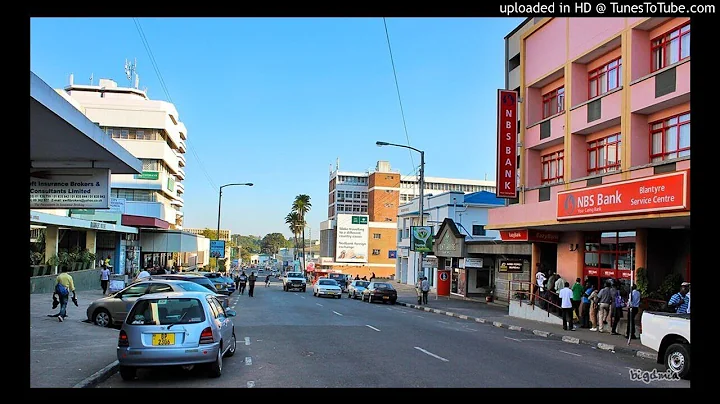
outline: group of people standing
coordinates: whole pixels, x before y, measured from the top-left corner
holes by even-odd
[[[237,291],[243,296],[247,286],[248,296],[250,297],[254,297],[254,289],[257,278],[254,271],[248,277],[244,270],[240,274],[236,274],[234,278],[235,283]],[[268,280],[266,280],[266,284],[269,280],[269,274],[268,276]]]

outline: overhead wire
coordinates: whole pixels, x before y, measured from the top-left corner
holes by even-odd
[[[138,19],[134,17],[132,17],[141,40],[150,60],[154,70],[157,76],[162,89],[169,102],[173,104],[174,103],[170,94],[167,86],[161,73],[149,43]],[[187,150],[191,151],[191,154],[194,156],[199,167],[205,176],[210,186],[217,192],[218,188],[205,168],[200,158],[195,151],[190,145],[189,140],[185,139]]]

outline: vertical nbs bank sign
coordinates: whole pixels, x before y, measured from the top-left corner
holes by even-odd
[[[497,180],[496,197],[501,198],[512,199],[517,198],[517,161],[518,119],[517,115],[518,99],[518,95],[516,91],[502,90],[498,90],[498,137]]]
[[[110,209],[110,169],[85,168],[81,169],[47,168],[49,169],[32,169],[30,173],[30,209]]]

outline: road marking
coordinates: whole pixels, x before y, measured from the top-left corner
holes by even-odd
[[[298,293],[293,292],[294,295],[297,296],[298,296]]]
[[[387,310],[392,311],[395,309],[389,308],[386,307]]]
[[[565,351],[561,350],[559,350],[559,352],[575,356],[581,357],[583,355],[578,354]]]
[[[255,386],[255,382],[253,381],[248,381],[247,383],[247,387],[250,388],[256,387]]]
[[[245,337],[244,339],[245,343],[245,345],[250,345],[251,342],[249,337]]]
[[[440,323],[447,324],[449,323],[444,321],[438,320],[438,321]]]
[[[505,336],[504,337],[504,338],[518,342],[522,342],[520,341],[522,340],[518,339]]]
[[[414,348],[428,355],[440,360],[444,362],[449,362],[449,360],[445,358],[441,357],[426,350],[422,348],[416,346]]]
[[[315,304],[321,307],[323,307],[323,305],[319,303],[317,303]]]
[[[425,317],[420,315],[416,315],[416,317],[422,318],[426,318]]]
[[[247,356],[249,357],[245,357],[245,365],[250,366],[248,365],[252,365],[252,361],[251,357]]]
[[[344,315],[335,311],[333,311],[333,313],[339,316],[343,316]]]
[[[380,332],[381,330],[370,325],[366,325],[366,327],[370,327],[369,328],[374,330]]]
[[[303,299],[305,299],[305,297],[303,296],[300,297]]]

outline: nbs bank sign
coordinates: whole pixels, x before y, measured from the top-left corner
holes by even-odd
[[[360,263],[366,263],[368,260],[368,231],[369,217],[365,215],[338,214],[337,218],[336,253],[335,262]]]
[[[110,169],[71,169],[49,168],[47,169],[33,169],[30,173],[30,209],[110,209]]]

